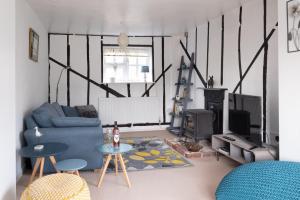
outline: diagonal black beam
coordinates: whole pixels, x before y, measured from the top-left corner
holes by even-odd
[[[207,84],[202,75],[195,64],[193,66],[197,74],[205,88],[207,88]],[[180,44],[189,60],[191,61],[191,57],[187,50],[184,46],[184,45],[180,39]]]
[[[242,82],[247,75],[251,68],[262,51],[263,50],[264,50],[266,44],[268,44],[268,40],[269,41],[276,30],[278,26],[278,21],[275,26],[268,35],[267,37],[263,43],[260,47],[258,51],[255,55],[248,67],[244,73],[241,80],[238,83],[233,91],[234,94],[240,86]]]
[[[170,64],[162,73],[154,82],[147,90],[147,91],[144,92],[142,96],[143,98],[155,85],[164,75],[172,66],[172,64]]]
[[[108,92],[117,97],[125,97],[125,96],[116,91],[111,88],[110,88],[103,84],[100,84],[95,81],[91,79],[89,79],[85,76],[76,71],[71,68],[70,70],[69,68],[70,72],[71,72],[86,80],[95,85]],[[49,60],[53,62],[62,67],[67,68],[68,68],[67,66],[59,62],[51,57],[49,57]]]

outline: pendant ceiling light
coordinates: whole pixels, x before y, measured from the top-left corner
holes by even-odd
[[[129,39],[127,34],[125,33],[120,33],[119,37],[118,38],[118,43],[121,49],[126,49],[128,47]]]

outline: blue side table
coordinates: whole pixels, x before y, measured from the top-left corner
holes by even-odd
[[[80,159],[69,159],[61,161],[56,164],[56,168],[57,170],[71,173],[75,173],[76,175],[80,176],[79,171],[87,166],[87,161]]]
[[[130,145],[126,144],[120,144],[120,147],[118,148],[114,148],[112,144],[106,144],[96,148],[104,154],[106,154],[108,155],[103,169],[100,175],[100,178],[98,183],[98,187],[100,187],[102,182],[108,166],[113,156],[115,157],[115,161],[116,175],[118,174],[118,161],[120,162],[123,172],[129,188],[131,187],[131,184],[127,173],[126,168],[122,154],[128,152],[132,150],[134,148]]]
[[[22,157],[29,158],[36,158],[36,160],[35,164],[33,168],[32,174],[29,181],[29,184],[31,184],[39,168],[40,170],[39,177],[42,177],[44,169],[45,157],[48,157],[50,161],[56,170],[58,172],[59,172],[56,168],[56,161],[55,156],[56,156],[64,152],[68,149],[68,145],[61,143],[43,143],[40,145],[44,145],[44,148],[40,150],[36,150],[34,149],[35,145],[31,145],[24,147],[20,150],[20,154]]]

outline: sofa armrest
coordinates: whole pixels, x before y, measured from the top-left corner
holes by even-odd
[[[102,153],[98,151],[97,146],[103,145],[103,135],[102,126],[96,127],[82,127],[60,128],[40,128],[39,130],[43,135],[37,140],[34,129],[29,129],[24,132],[24,136],[26,141],[28,145],[35,145],[39,143],[48,143],[55,142],[67,144],[69,149],[61,154],[55,156],[56,160],[59,161],[67,159],[81,159],[86,160],[88,164],[85,169],[92,169],[101,168],[102,164]],[[46,159],[45,164],[45,172],[54,172],[54,170],[48,159]],[[34,159],[30,159],[33,166],[34,164]]]

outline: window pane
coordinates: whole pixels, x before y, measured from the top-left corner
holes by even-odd
[[[143,66],[144,65],[148,65],[149,64],[148,61],[148,57],[139,57],[138,60],[138,64]]]
[[[136,65],[137,63],[137,58],[135,57],[130,57],[132,56],[128,57],[129,65]]]
[[[112,56],[105,56],[105,62],[108,63],[114,63],[114,57]]]
[[[147,82],[152,82],[152,52],[150,47],[127,47],[126,52],[118,47],[104,47],[104,61],[103,65],[104,71],[103,77],[105,83],[109,83],[116,82],[114,83],[135,82],[145,82],[145,75]],[[149,66],[149,73],[142,73],[142,66]]]

